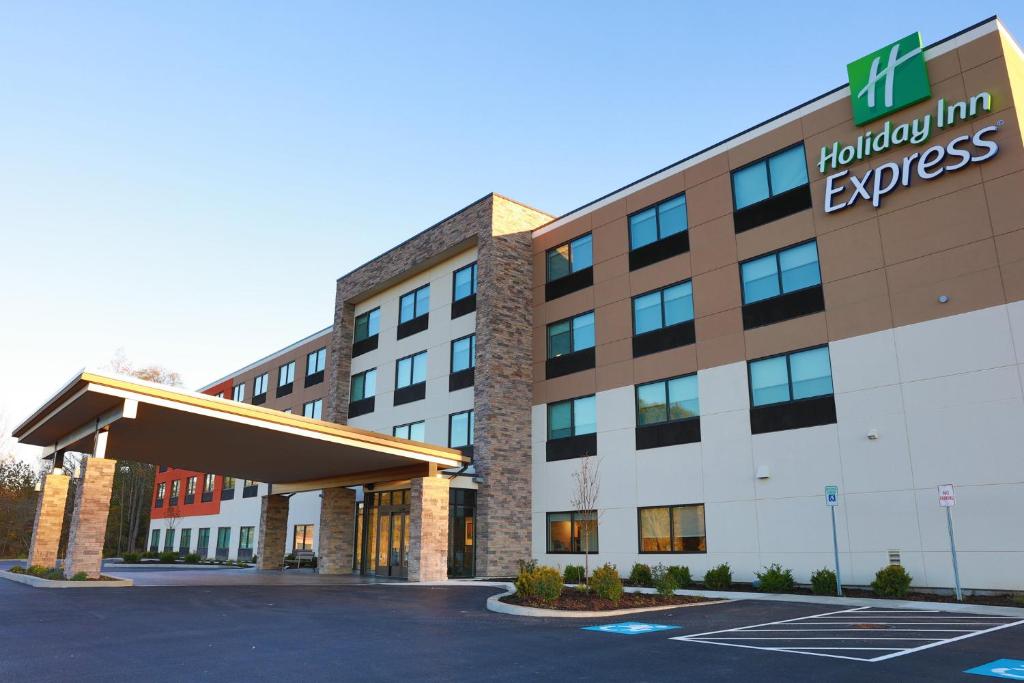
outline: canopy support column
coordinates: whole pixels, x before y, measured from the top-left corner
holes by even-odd
[[[97,579],[100,575],[112,487],[117,461],[100,456],[83,458],[81,465],[81,478],[76,489],[74,506],[65,563],[65,573],[68,578],[83,571],[89,579]]]
[[[356,495],[353,489],[341,487],[323,489],[321,503],[318,551],[318,574],[346,574],[352,572],[355,546],[355,515]]]
[[[54,472],[43,476],[37,506],[28,558],[28,566],[56,567],[58,549],[62,530],[69,485],[69,477],[60,470],[55,468]]]
[[[448,564],[449,478],[437,475],[411,479],[410,536],[408,577],[409,581],[443,581],[447,579]]]
[[[258,555],[257,568],[261,570],[268,569],[280,570],[283,566],[287,536],[287,526],[289,511],[289,497],[281,494],[269,494],[262,497],[258,544],[257,549]]]

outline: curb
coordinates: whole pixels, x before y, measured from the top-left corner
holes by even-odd
[[[134,586],[134,582],[130,579],[124,579],[118,578],[113,580],[95,581],[77,581],[44,579],[24,574],[14,574],[5,570],[0,570],[0,577],[18,583],[37,588],[62,589],[122,588]]]
[[[145,570],[168,571],[205,570],[248,569],[254,568],[255,566],[245,567],[203,564],[188,565],[184,564],[138,563],[127,564],[123,563],[108,563],[104,562],[103,569],[110,571],[120,571],[125,569],[132,570],[138,569]]]
[[[516,592],[514,586],[509,583],[495,582],[491,585],[507,588],[505,592],[488,597],[486,604],[487,609],[493,612],[517,616],[555,618],[592,618],[613,617],[646,612],[663,611],[684,608],[699,607],[724,603],[730,600],[719,600],[713,602],[620,609],[616,610],[587,611],[575,610],[561,610],[519,606],[502,602],[501,598],[512,595]],[[631,590],[630,592],[648,592],[645,590]]]

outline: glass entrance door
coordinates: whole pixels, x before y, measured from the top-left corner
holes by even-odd
[[[397,578],[406,578],[408,573],[409,517],[408,492],[397,491],[384,493],[381,497],[377,518],[375,566],[374,573],[378,576]]]

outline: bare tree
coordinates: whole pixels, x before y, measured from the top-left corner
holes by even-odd
[[[165,548],[166,546],[166,540],[173,534],[181,515],[180,509],[176,506],[169,506],[165,516]],[[173,546],[168,550],[173,551]]]
[[[598,501],[600,493],[600,460],[595,456],[584,456],[578,460],[579,464],[577,470],[573,475],[573,488],[570,498],[570,504],[580,522],[581,548],[584,554],[585,569],[584,574],[584,584],[589,582],[589,555],[591,547],[591,540],[597,527],[600,514],[598,510]]]

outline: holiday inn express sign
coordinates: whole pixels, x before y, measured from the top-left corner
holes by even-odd
[[[927,181],[990,159],[998,153],[998,145],[990,139],[999,126],[992,125],[954,137],[946,144],[938,144],[909,154],[898,160],[887,161],[856,175],[843,167],[905,145],[922,146],[938,131],[948,129],[992,110],[991,94],[984,91],[960,101],[948,102],[940,97],[930,112],[911,120],[896,122],[892,119],[873,125],[852,141],[836,141],[821,148],[818,165],[819,172],[826,175],[824,203],[826,214],[848,208],[863,200],[878,208],[887,194],[911,185],[915,178]],[[914,33],[849,64],[847,68],[854,125],[864,126],[932,97],[920,33]]]

